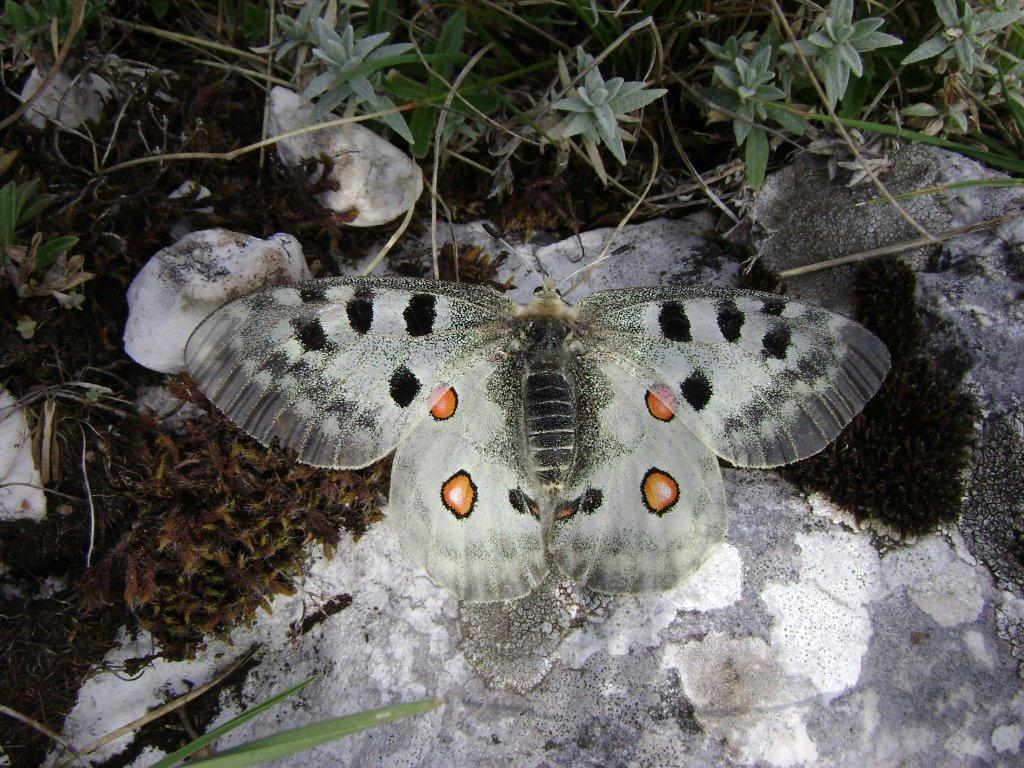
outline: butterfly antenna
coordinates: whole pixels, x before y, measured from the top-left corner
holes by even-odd
[[[484,222],[482,226],[487,233],[521,261],[529,271],[539,273],[544,280],[550,279],[546,271],[540,261],[534,256],[532,261],[525,256],[513,245],[506,238],[504,232],[494,225],[488,222]]]
[[[610,258],[624,253],[630,250],[632,246],[626,245],[622,245],[613,250],[609,250],[612,241],[610,239],[600,256],[595,260],[572,272],[560,280],[556,287],[560,287],[569,280],[578,275],[580,276],[566,290],[562,291],[562,296],[567,296],[582,284],[590,275],[595,268],[602,262]]]

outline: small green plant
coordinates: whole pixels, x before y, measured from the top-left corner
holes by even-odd
[[[928,60],[938,56],[943,67],[955,58],[961,70],[971,75],[976,69],[991,74],[996,71],[984,58],[983,51],[991,43],[995,33],[1024,17],[1024,11],[1018,10],[976,12],[967,1],[963,2],[963,10],[959,12],[957,0],[933,0],[936,12],[943,26],[942,30],[916,48],[901,61],[904,65]]]
[[[851,74],[858,78],[865,73],[860,53],[901,44],[902,40],[895,36],[877,31],[885,23],[881,17],[870,17],[853,22],[853,0],[835,0],[829,6],[827,14],[822,15],[814,24],[807,38],[782,45],[781,50],[790,54],[798,51],[808,58],[817,73],[823,81],[829,106],[834,107],[846,92]]]
[[[16,41],[23,48],[29,48],[33,39],[38,35],[48,35],[56,21],[57,35],[53,41],[54,47],[59,47],[66,37],[71,25],[73,9],[72,0],[23,0],[19,3],[14,0],[7,0],[4,15],[0,24],[0,42],[11,44]],[[82,28],[76,36],[80,37],[87,22],[100,16],[106,9],[106,0],[88,0],[85,5]]]
[[[379,33],[364,36],[357,34],[351,23],[344,23],[340,34],[321,18],[315,18],[314,23],[317,36],[317,44],[312,53],[327,69],[311,81],[302,94],[305,98],[315,99],[314,118],[319,119],[344,104],[347,114],[354,114],[359,107],[365,105],[371,112],[391,112],[377,118],[411,144],[415,141],[405,121],[390,98],[380,93],[382,72],[389,66],[389,59],[407,52],[413,47],[410,43],[381,44],[390,37],[390,33]]]
[[[618,124],[639,121],[633,114],[667,93],[663,88],[648,88],[644,82],[628,81],[618,76],[606,81],[596,64],[594,57],[585,53],[581,47],[576,48],[576,58],[578,77],[582,72],[583,84],[575,87],[569,95],[552,104],[554,109],[567,113],[556,132],[563,140],[580,135],[592,161],[597,155],[596,148],[603,143],[619,163],[625,165],[626,158],[623,140],[630,141],[634,138]]]
[[[764,178],[768,156],[768,139],[763,123],[770,118],[795,134],[801,135],[806,128],[802,118],[782,106],[781,101],[786,93],[774,83],[776,75],[773,65],[773,47],[769,36],[764,36],[750,58],[742,50],[742,45],[728,41],[720,51],[737,50],[731,62],[716,64],[713,69],[712,87],[703,91],[705,97],[712,107],[725,112],[732,120],[733,132],[737,146],[746,145],[745,162],[748,180],[754,188],[759,188]]]
[[[276,16],[276,21],[281,41],[275,52],[275,58],[280,61],[297,48],[304,45],[314,46],[318,40],[314,23],[319,18],[326,4],[326,0],[308,0],[295,17],[283,13]]]
[[[52,197],[37,192],[38,179],[21,184],[11,181],[0,189],[0,265],[7,266],[12,260],[27,266],[29,272],[46,268],[76,245],[79,238],[72,236],[60,236],[45,240],[39,235],[29,237],[27,245],[18,234],[52,203]]]

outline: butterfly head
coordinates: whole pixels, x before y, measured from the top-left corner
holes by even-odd
[[[543,284],[534,289],[534,296],[531,302],[525,306],[520,308],[520,316],[530,317],[537,316],[549,316],[561,319],[571,323],[575,321],[577,310],[562,298],[561,291],[556,287],[551,279],[546,277]]]

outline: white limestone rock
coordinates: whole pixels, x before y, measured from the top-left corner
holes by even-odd
[[[299,593],[273,599],[272,611],[232,634],[232,655],[258,643],[262,653],[240,687],[223,691],[215,725],[315,672],[320,678],[275,708],[273,724],[260,719],[239,727],[217,745],[220,750],[288,727],[394,702],[439,696],[446,704],[420,717],[363,732],[279,761],[290,768],[325,764],[435,767],[455,765],[670,765],[685,768],[712,766],[926,766],[938,768],[1016,764],[1014,726],[1024,721],[1024,705],[1011,648],[995,634],[998,615],[1024,626],[1024,601],[1014,608],[988,581],[954,563],[970,564],[955,546],[935,558],[927,539],[881,556],[874,533],[850,528],[849,519],[818,499],[812,504],[774,472],[723,469],[731,516],[727,540],[690,582],[666,593],[624,597],[599,596],[552,581],[552,590],[497,610],[473,610],[471,635],[466,635],[467,612],[409,561],[383,526],[374,526],[356,543],[344,537],[329,560],[317,549]],[[577,294],[581,296],[621,279],[634,286],[664,272],[666,279],[702,279],[720,256],[700,240],[698,215],[674,225],[650,222],[626,228],[620,236],[639,247],[608,260],[635,258],[633,271],[614,276],[597,269]],[[64,735],[81,744],[123,722],[124,712],[95,704],[103,699],[155,703],[152,688],[182,680],[205,681],[229,662],[224,656],[214,662],[203,656],[163,677],[163,663],[134,681],[103,671],[92,678],[64,725]],[[964,591],[974,619],[948,627],[928,614],[946,598],[932,589],[934,581],[965,580],[976,586]],[[578,267],[570,239],[547,250],[549,274],[561,277]],[[347,607],[303,632],[303,619],[340,594],[352,597]],[[505,248],[478,225],[465,225],[460,232],[492,253]],[[515,259],[517,291],[528,293],[540,280]],[[588,258],[602,238],[583,235]],[[530,258],[542,244],[513,244]],[[728,263],[721,264],[721,284],[730,284]],[[672,250],[673,232],[687,247]]]
[[[41,479],[32,454],[31,445],[31,435],[23,409],[19,407],[10,393],[0,387],[0,522],[19,519],[40,520],[46,513],[46,498],[41,485]]]
[[[41,130],[49,122],[55,122],[67,129],[74,129],[87,120],[98,121],[102,114],[104,102],[110,96],[110,85],[96,74],[88,73],[72,78],[63,72],[58,72],[42,94],[37,98],[26,112],[23,118],[36,128]],[[47,74],[34,67],[20,92],[19,98],[23,103],[39,88]]]
[[[772,581],[760,595],[773,617],[772,645],[777,648],[782,666],[790,675],[806,675],[821,694],[834,697],[858,682],[862,658],[867,651],[872,632],[867,604],[880,593],[880,574],[878,556],[865,535],[839,532],[821,533],[797,534],[796,542],[802,552],[799,581],[793,584]]]
[[[928,535],[911,547],[895,551],[887,555],[883,562],[883,573],[891,589],[906,587],[908,596],[916,606],[943,627],[953,627],[975,621],[979,616],[984,606],[985,577],[977,566],[962,559],[944,538],[938,535]]]
[[[139,364],[159,372],[174,373],[185,370],[184,348],[190,334],[201,321],[213,311],[230,300],[259,289],[311,278],[299,243],[294,237],[281,233],[273,235],[266,240],[222,229],[210,229],[191,233],[154,255],[137,274],[128,289],[129,314],[124,334],[125,351]]]
[[[423,188],[422,171],[409,156],[370,130],[357,123],[306,133],[279,141],[275,146],[284,164],[297,167],[305,160],[326,156],[334,162],[329,177],[338,189],[321,193],[318,199],[323,206],[339,214],[354,210],[359,213],[349,224],[353,226],[373,226],[387,223],[406,213],[421,195]],[[291,90],[278,86],[270,92],[269,135],[277,135],[305,127],[311,123],[312,104]]]

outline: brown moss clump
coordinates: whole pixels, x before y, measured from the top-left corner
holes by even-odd
[[[881,389],[839,437],[820,454],[787,468],[786,474],[801,485],[827,493],[833,500],[852,510],[857,519],[875,519],[903,534],[922,534],[959,517],[964,489],[964,476],[973,442],[977,409],[972,399],[963,393],[957,367],[937,362],[924,354],[925,334],[915,299],[916,283],[912,270],[894,258],[867,262],[856,271],[855,282],[857,319],[885,342],[892,357],[892,368]]]
[[[292,451],[259,445],[211,409],[190,384],[177,387],[174,394],[206,407],[210,417],[186,423],[183,434],[171,436],[158,430],[153,422],[142,421],[137,448],[138,477],[126,480],[123,491],[138,507],[138,522],[90,575],[83,592],[94,601],[119,596],[134,609],[141,625],[153,633],[167,657],[194,654],[205,636],[222,636],[239,623],[247,622],[277,594],[291,594],[307,557],[305,545],[317,541],[329,550],[338,543],[341,527],[358,536],[378,517],[378,500],[386,494],[389,469],[386,461],[360,471],[323,470],[296,463]]]

